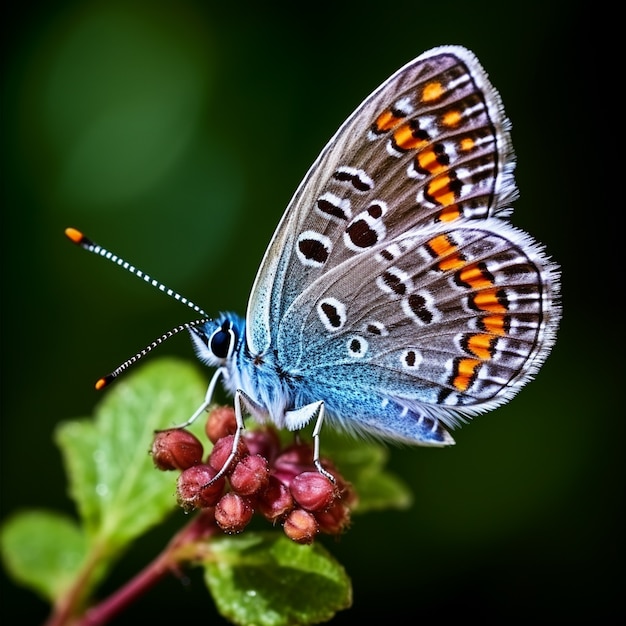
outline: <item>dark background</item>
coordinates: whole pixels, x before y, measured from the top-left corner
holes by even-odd
[[[512,124],[520,195],[512,222],[536,236],[562,266],[564,318],[555,349],[538,376],[512,403],[456,432],[457,446],[448,450],[392,449],[390,466],[410,483],[416,499],[412,509],[357,516],[350,533],[328,546],[354,579],[354,608],[335,617],[336,624],[409,616],[427,622],[469,617],[487,622],[604,620],[623,612],[623,410],[617,411],[623,349],[617,308],[625,279],[617,270],[623,200],[608,142],[618,142],[611,129],[624,115],[614,98],[618,75],[612,74],[603,26],[618,18],[581,2],[412,1],[300,4],[184,1],[174,2],[47,2],[3,10],[2,145],[2,352],[1,438],[2,518],[21,508],[40,507],[71,511],[59,454],[50,437],[58,421],[90,414],[97,399],[92,382],[166,330],[194,315],[105,262],[72,247],[62,234],[72,224],[214,313],[231,309],[243,313],[259,261],[288,200],[318,152],[359,101],[406,61],[434,45],[459,43],[475,51],[500,92]],[[222,623],[195,570],[186,588],[173,578],[164,581],[115,622],[120,625],[175,615],[193,622]],[[105,585],[104,594],[119,586],[156,552],[180,522],[178,517],[137,543]],[[48,608],[27,590],[15,587],[2,575],[2,609],[26,624],[41,623]],[[195,358],[184,336],[162,347],[158,354]]]

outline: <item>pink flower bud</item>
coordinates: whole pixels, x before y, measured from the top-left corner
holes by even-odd
[[[295,476],[290,485],[290,489],[295,501],[303,508],[310,511],[320,511],[328,508],[335,498],[335,487],[331,481],[325,476],[316,471],[308,471]]]
[[[342,501],[336,500],[329,508],[323,511],[319,511],[315,512],[315,516],[318,523],[320,532],[333,535],[339,534],[348,528],[350,521],[350,508]]]
[[[256,505],[258,511],[268,520],[272,523],[280,519],[288,513],[294,507],[294,501],[288,487],[281,482],[274,476],[270,475],[268,484],[266,488],[262,493],[258,495]]]
[[[178,478],[177,485],[177,498],[179,503],[184,509],[189,510],[196,508],[203,508],[214,506],[224,491],[225,484],[225,480],[222,476],[217,481],[211,482],[218,472],[208,464],[198,464],[184,470]]]
[[[220,439],[228,435],[234,435],[237,429],[235,413],[233,407],[222,406],[214,409],[209,414],[205,427],[205,431],[209,440],[214,444]]]
[[[281,443],[275,427],[267,426],[244,431],[242,435],[246,443],[251,455],[258,454],[264,457],[271,463],[276,457],[280,449]]]
[[[245,496],[256,494],[267,487],[269,480],[269,469],[267,460],[259,455],[250,455],[242,458],[235,466],[230,476],[230,483],[232,490],[240,495]]]
[[[286,535],[295,542],[301,544],[309,544],[313,542],[318,530],[318,524],[313,514],[302,509],[294,509],[288,515],[283,525],[283,528]]]
[[[208,463],[217,470],[221,470],[224,466],[233,449],[234,435],[228,435],[216,441],[212,450],[209,456]],[[234,468],[236,464],[242,457],[248,453],[245,442],[240,439],[238,445],[235,456],[226,470],[227,474]]]
[[[250,521],[254,512],[252,507],[247,499],[235,493],[230,492],[225,494],[217,503],[215,510],[215,520],[222,530],[227,533],[238,533],[242,531]]]
[[[313,457],[313,449],[309,444],[299,443],[287,447],[275,460],[273,465],[272,472],[283,483],[289,486],[294,477],[305,471],[314,470]]]
[[[151,453],[155,464],[157,468],[165,471],[174,470],[183,470],[200,463],[203,456],[203,447],[201,442],[190,432],[182,429],[170,429],[156,432],[153,442]]]

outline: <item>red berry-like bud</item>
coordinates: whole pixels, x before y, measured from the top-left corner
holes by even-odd
[[[309,468],[313,466],[313,449],[311,445],[307,443],[295,443],[285,448],[278,458],[276,460],[276,465],[280,467],[300,467]]]
[[[273,474],[286,485],[289,485],[295,476],[301,474],[302,472],[314,469],[313,460],[313,449],[309,444],[299,443],[290,446],[283,451],[275,460],[273,466]]]
[[[318,522],[320,532],[333,535],[339,534],[348,528],[350,521],[350,509],[342,500],[336,500],[329,508],[323,511],[319,511],[314,514]]]
[[[212,443],[216,443],[220,439],[228,435],[234,435],[237,429],[235,410],[231,407],[223,406],[215,408],[211,411],[207,419],[205,430],[207,436]]]
[[[281,482],[274,476],[270,475],[268,485],[264,491],[257,497],[257,510],[267,519],[272,523],[280,519],[288,513],[294,507],[294,501],[288,487]]]
[[[290,489],[295,501],[303,508],[310,511],[320,511],[328,508],[335,498],[335,486],[327,477],[316,471],[308,471],[295,476],[290,485]]]
[[[190,432],[182,429],[169,429],[156,432],[153,442],[151,453],[155,464],[157,468],[165,471],[174,470],[183,470],[197,464],[201,463],[203,455],[203,447],[201,442]]]
[[[318,524],[313,514],[302,509],[294,509],[288,515],[283,525],[283,528],[286,535],[295,542],[301,544],[309,544],[313,542],[318,530]]]
[[[242,436],[247,445],[251,455],[258,454],[265,458],[271,463],[276,457],[280,449],[281,441],[275,428],[268,426],[245,431]]]
[[[335,473],[333,475],[336,481],[336,493],[344,505],[351,509],[357,505],[358,501],[358,497],[351,483],[346,481],[341,474]]]
[[[269,469],[267,460],[259,455],[250,455],[242,458],[235,466],[230,476],[230,484],[233,491],[243,496],[249,496],[258,493],[267,487],[269,480]]]
[[[335,492],[335,498],[340,500],[349,507],[352,508],[356,505],[358,498],[352,486],[339,472],[331,461],[325,457],[321,457],[320,462],[325,471],[331,475],[334,482]]]
[[[242,531],[250,521],[254,512],[252,507],[247,499],[235,493],[230,492],[225,494],[218,502],[215,509],[215,519],[217,523],[224,532],[231,533],[238,533]]]
[[[178,478],[177,485],[177,498],[180,505],[186,510],[190,510],[196,508],[203,508],[214,506],[224,491],[225,483],[225,479],[221,477],[215,481],[211,482],[218,472],[208,464],[198,464],[183,471]]]
[[[216,441],[208,459],[208,463],[218,471],[222,469],[233,450],[234,435],[228,435]],[[246,443],[240,439],[238,445],[235,456],[232,460],[229,467],[226,469],[226,473],[230,472],[241,458],[248,453]]]

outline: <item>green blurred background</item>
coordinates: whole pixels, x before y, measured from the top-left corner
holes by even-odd
[[[604,104],[606,50],[587,44],[597,34],[593,16],[582,2],[421,1],[318,3],[182,2],[33,2],[3,11],[2,170],[2,391],[1,438],[2,518],[26,506],[71,511],[60,458],[50,436],[59,420],[89,415],[97,399],[92,382],[166,330],[193,317],[189,311],[98,258],[74,248],[63,236],[63,228],[73,225],[214,313],[231,309],[243,313],[259,261],[288,200],[320,149],[361,99],[401,65],[431,46],[459,42],[476,52],[500,92],[512,122],[521,196],[512,221],[544,242],[563,268],[564,318],[557,345],[540,374],[512,403],[456,432],[457,446],[449,450],[391,449],[390,466],[411,484],[416,500],[411,510],[357,516],[350,533],[328,546],[354,578],[354,609],[337,615],[334,624],[408,616],[428,622],[466,618],[498,623],[596,620],[623,612],[623,410],[618,414],[618,325],[617,296],[625,280],[609,270],[620,230],[601,213],[616,206],[601,137],[610,126],[611,104]],[[191,571],[187,586],[169,578],[134,605],[115,624],[180,615],[194,622],[221,623],[196,571]],[[111,592],[150,558],[181,521],[179,516],[135,545],[102,591]],[[25,625],[42,622],[47,606],[2,576],[2,609]],[[160,347],[159,354],[195,358],[186,336]]]

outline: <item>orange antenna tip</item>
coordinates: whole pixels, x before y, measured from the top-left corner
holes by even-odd
[[[76,229],[70,227],[65,229],[65,235],[72,241],[77,244],[81,243],[84,238],[84,234]]]
[[[106,378],[100,378],[95,384],[95,389],[99,391],[103,389],[107,384],[107,382]]]

